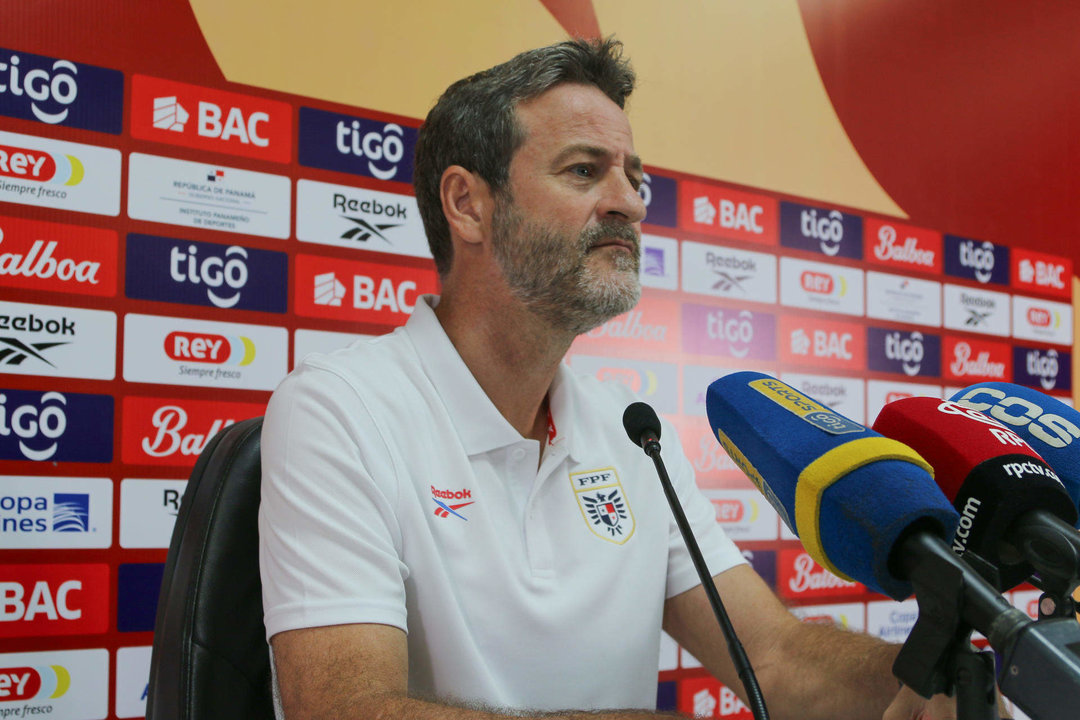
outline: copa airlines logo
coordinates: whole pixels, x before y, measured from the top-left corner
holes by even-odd
[[[775,245],[777,241],[778,204],[775,199],[728,188],[691,181],[684,181],[681,185],[679,195],[679,225],[681,229],[741,240],[746,240]]]
[[[871,327],[867,329],[869,348],[869,369],[875,371],[902,374],[911,377],[939,377],[941,373],[941,338],[937,335],[915,331],[907,333],[899,331]]]
[[[111,297],[116,291],[117,240],[115,231],[79,227],[0,216],[0,283],[10,287]]]
[[[286,309],[287,257],[285,253],[238,246],[188,241],[133,233],[128,235],[125,292],[129,298],[142,299],[234,309],[284,313]]]
[[[123,74],[119,71],[43,56],[0,48],[0,114],[21,119],[33,120],[51,125],[60,125],[116,134],[122,132]]]
[[[159,465],[192,466],[208,441],[221,430],[241,420],[262,415],[265,411],[265,404],[189,400],[129,396],[123,399],[122,459],[125,463],[140,465]]]
[[[399,267],[383,264],[306,255],[296,255],[296,285],[295,308],[299,315],[395,325],[403,323],[412,312],[421,294],[437,292],[439,287],[436,273],[429,269]]]
[[[865,334],[861,327],[847,323],[783,315],[780,318],[780,357],[782,361],[800,364],[811,364],[816,366],[852,369],[862,369],[865,365],[866,348]]]
[[[1017,289],[1071,299],[1072,260],[1071,259],[1015,248],[1012,252],[1012,266],[1013,284]]]
[[[677,180],[660,174],[654,171],[643,173],[643,182],[639,189],[639,193],[647,209],[646,223],[672,228],[677,227]]]
[[[775,360],[776,356],[776,317],[767,313],[753,313],[747,310],[726,309],[688,303],[683,305],[684,351],[695,354],[724,355],[739,359]]]
[[[112,396],[23,390],[0,389],[0,459],[15,460],[83,462],[110,462],[112,458],[112,429],[114,404]]]
[[[1013,347],[1014,382],[1034,387],[1040,387],[1044,390],[1071,390],[1071,353],[1050,349],[1046,350],[1017,346]]]
[[[987,283],[1009,285],[1009,249],[986,241],[980,241],[945,235],[945,273],[952,276],[975,280],[983,284]]]
[[[866,234],[865,247],[867,260],[875,263],[934,273],[941,273],[943,265],[942,256],[942,235],[937,232],[899,223],[870,218],[866,222]]]
[[[81,548],[108,548],[111,544],[112,481],[107,478],[20,476],[4,476],[3,488],[0,492],[0,549]]]
[[[862,219],[854,215],[846,215],[838,210],[806,206],[787,202],[780,202],[780,243],[785,246],[819,253],[832,257],[862,258]]]
[[[412,183],[413,167],[412,163],[417,136],[416,128],[393,122],[380,122],[372,119],[337,113],[301,106],[299,116],[299,164],[305,166],[406,183]]]
[[[947,337],[945,340],[944,353],[947,360],[944,376],[948,379],[967,383],[981,381],[1012,381],[1012,360],[1009,344],[982,341],[964,340]]]
[[[285,163],[291,161],[292,110],[287,103],[134,74],[132,81],[132,135],[137,138]]]

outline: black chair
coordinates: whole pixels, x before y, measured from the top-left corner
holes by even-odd
[[[270,660],[262,614],[261,583],[259,576],[257,518],[261,483],[260,444],[262,418],[254,418],[231,425],[211,439],[199,457],[188,482],[169,547],[156,617],[146,713],[147,720],[273,719]]]

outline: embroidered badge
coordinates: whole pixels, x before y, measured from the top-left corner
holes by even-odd
[[[446,518],[452,515],[467,521],[466,517],[457,511],[474,503],[476,501],[471,500],[471,491],[467,489],[459,490],[444,490],[431,485],[432,499],[437,506],[434,511],[436,517]],[[448,500],[461,500],[468,499],[468,502],[455,503],[444,502]]]
[[[635,521],[623,487],[614,468],[610,467],[570,474],[569,479],[580,509],[585,520],[594,534],[603,539],[618,544],[624,544],[632,535],[635,529]]]

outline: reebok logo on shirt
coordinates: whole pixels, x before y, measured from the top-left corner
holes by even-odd
[[[467,521],[465,517],[457,511],[462,508],[475,503],[471,499],[466,502],[451,504],[444,501],[453,500],[461,500],[471,498],[471,491],[467,489],[457,490],[445,490],[439,489],[434,486],[430,486],[433,500],[437,506],[434,512],[435,516],[442,518],[446,518],[452,515]]]

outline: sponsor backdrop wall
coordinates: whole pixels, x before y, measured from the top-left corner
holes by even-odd
[[[418,121],[448,81],[524,49],[575,34],[617,33],[626,40],[643,80],[631,111],[647,166],[640,306],[577,340],[567,361],[579,371],[628,385],[675,423],[718,519],[801,619],[845,625],[901,642],[915,619],[915,604],[890,602],[817,567],[711,436],[703,412],[707,383],[729,371],[766,370],[860,422],[871,423],[884,402],[911,395],[945,396],[972,382],[994,379],[1030,385],[1071,402],[1073,383],[1075,220],[1061,222],[1052,203],[1060,186],[1075,187],[1052,158],[1043,177],[1046,206],[1024,185],[1032,233],[1015,233],[1007,212],[963,214],[967,164],[949,156],[955,183],[930,163],[917,168],[922,195],[904,180],[926,156],[882,157],[872,149],[922,131],[882,117],[869,134],[851,88],[828,86],[841,51],[814,65],[830,37],[813,8],[767,2],[754,9],[657,11],[650,3],[462,4],[453,17],[430,1],[423,20],[360,3],[345,9],[322,2],[305,3],[303,17],[245,2],[29,3],[0,10],[0,607],[0,716],[64,720],[142,717],[161,565],[189,470],[210,436],[235,421],[262,414],[272,388],[302,357],[400,326],[422,294],[439,290],[410,186]],[[693,658],[667,639],[658,662],[658,705],[708,717],[751,717],[732,692],[708,677]],[[1034,591],[1013,592],[1015,604],[1033,613]],[[896,79],[888,58],[878,60],[881,78]],[[999,173],[1009,174],[1010,153],[998,151]],[[707,31],[726,41],[686,44]],[[857,23],[838,3],[834,21]]]

